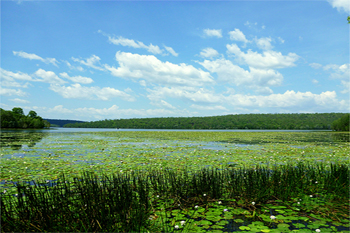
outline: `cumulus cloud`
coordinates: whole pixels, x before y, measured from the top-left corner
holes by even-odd
[[[76,83],[88,84],[93,82],[93,80],[91,78],[79,76],[75,76],[71,77],[65,72],[58,74],[63,78],[65,78],[72,81]]]
[[[222,30],[220,29],[204,29],[203,31],[205,35],[211,37],[215,37],[222,38]]]
[[[247,53],[242,52],[239,47],[235,44],[228,45],[226,46],[229,54],[233,54],[239,62],[244,63],[252,67],[259,68],[267,69],[271,68],[274,69],[279,68],[283,68],[295,66],[295,62],[299,59],[298,55],[294,53],[290,53],[284,57],[281,52],[271,51],[273,50],[264,51],[262,54],[248,50]]]
[[[17,73],[5,70],[1,68],[0,69],[0,75],[1,79],[0,86],[5,87],[9,87],[26,88],[30,85],[28,82],[29,81],[34,81],[32,77],[26,73],[18,72]],[[23,81],[27,81],[27,82],[23,82]]]
[[[17,89],[13,89],[5,88],[1,87],[0,90],[0,95],[5,96],[14,96],[12,95],[19,96],[26,96],[27,94],[27,93],[22,91],[22,90],[19,89],[15,90]]]
[[[202,62],[197,62],[212,73],[217,73],[218,77],[218,81],[229,83],[233,84],[237,86],[246,86],[254,89],[262,91],[264,86],[264,92],[271,93],[272,91],[265,87],[274,86],[279,86],[283,80],[283,76],[278,72],[274,70],[270,69],[260,69],[252,67],[249,67],[249,71],[242,68],[232,63],[231,61],[221,58],[213,61],[209,60],[205,60]]]
[[[125,92],[109,87],[99,88],[101,87],[84,87],[77,83],[78,84],[72,84],[71,86],[51,85],[50,88],[53,91],[61,95],[62,97],[70,99],[90,99],[105,100],[109,100],[112,98],[121,98],[128,101],[134,101],[135,99],[134,97],[130,95]]]
[[[201,86],[207,84],[213,84],[214,82],[209,73],[202,70],[186,64],[182,63],[178,65],[168,62],[163,62],[158,59],[152,55],[143,55],[121,52],[116,52],[116,59],[119,64],[119,68],[111,67],[105,64],[105,68],[111,72],[111,74],[118,77],[136,79],[141,79],[154,84],[171,85]]]
[[[295,109],[298,111],[315,111],[313,112],[321,111],[324,109],[330,110],[344,111],[348,111],[349,107],[347,102],[343,100],[339,101],[337,98],[335,91],[327,91],[320,94],[314,94],[310,92],[297,92],[293,91],[287,91],[282,94],[273,94],[266,96],[250,96],[238,94],[229,96],[226,98],[229,103],[235,106],[267,108],[291,109]]]
[[[268,37],[264,38],[260,38],[260,39],[255,38],[255,41],[258,47],[259,48],[263,50],[270,50],[274,47],[271,44],[272,39],[271,38],[267,38]]]
[[[100,62],[101,59],[97,56],[95,55],[93,55],[89,58],[88,58],[85,60],[80,59],[72,57],[72,60],[76,62],[80,62],[79,63],[92,68],[103,71],[104,69],[102,67],[98,66]]]
[[[148,89],[146,90],[150,93],[146,96],[152,101],[159,101],[159,100],[167,98],[167,97],[172,98],[181,99],[186,102],[190,101],[188,102],[207,104],[220,102],[220,96],[216,95],[213,91],[208,90],[204,88],[192,87],[156,87],[153,89]]]
[[[13,51],[13,54],[21,57],[24,58],[32,60],[38,60],[43,62],[47,64],[51,63],[52,64],[56,66],[58,66],[57,63],[60,63],[54,58],[43,58],[35,54],[31,54],[21,51]]]
[[[50,71],[46,71],[42,69],[39,69],[33,74],[37,77],[41,79],[36,79],[35,81],[43,82],[53,84],[62,84],[66,83],[66,82],[58,77],[54,72]]]
[[[230,35],[230,39],[232,40],[241,41],[245,43],[248,43],[249,42],[246,38],[242,31],[238,30],[240,29],[235,29],[234,31],[230,31],[228,34]]]
[[[328,1],[332,6],[333,8],[337,8],[337,10],[341,12],[343,11],[348,14],[350,14],[350,4],[349,0],[328,0]]]
[[[206,48],[204,49],[200,52],[200,56],[207,58],[210,58],[218,56],[219,54],[215,49],[208,47],[210,48]]]

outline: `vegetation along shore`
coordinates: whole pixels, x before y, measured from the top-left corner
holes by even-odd
[[[201,131],[127,131],[50,133],[45,131],[39,132],[4,131],[1,135],[1,171],[0,183],[2,232],[44,231],[51,232],[254,232],[349,232],[349,132],[316,131],[302,132],[223,132]]]

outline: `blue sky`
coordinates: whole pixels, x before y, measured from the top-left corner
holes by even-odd
[[[349,112],[349,78],[350,74],[349,53],[349,25],[346,21],[350,11],[349,0],[325,1],[131,1],[1,1],[1,64],[0,107],[7,110],[17,107],[23,108],[26,114],[32,109],[45,118],[85,120],[156,117],[206,116],[251,113],[298,113]]]

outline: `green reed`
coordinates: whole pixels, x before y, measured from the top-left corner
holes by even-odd
[[[80,176],[68,179],[64,176],[53,182],[36,182],[34,186],[27,183],[18,183],[17,188],[17,197],[2,193],[1,202],[1,217],[2,231],[75,231],[90,232],[94,231],[125,232],[132,232],[159,231],[159,227],[164,229],[164,227],[152,225],[149,219],[157,209],[156,195],[164,197],[163,201],[171,200],[174,206],[178,203],[185,207],[208,203],[217,200],[234,200],[247,204],[253,202],[266,203],[272,200],[288,200],[305,195],[321,195],[331,201],[342,203],[349,199],[349,166],[337,164],[328,165],[300,163],[296,165],[284,165],[268,167],[256,167],[252,169],[240,168],[224,168],[220,169],[207,167],[196,171],[169,169],[144,171],[97,176],[91,173],[84,173]],[[172,207],[168,205],[168,209]]]

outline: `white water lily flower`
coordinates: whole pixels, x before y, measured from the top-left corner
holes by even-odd
[[[197,205],[195,206],[196,210],[199,206]]]
[[[269,217],[273,220],[277,218],[276,217],[272,215]]]
[[[314,195],[310,195],[310,198],[314,197],[312,196]]]
[[[206,195],[207,194],[203,194],[204,198]]]
[[[185,225],[185,222],[187,221],[181,221],[180,224],[181,222],[181,226]]]
[[[175,225],[175,229],[179,229],[179,226],[177,225]]]
[[[218,204],[222,204],[222,202],[220,201],[218,201]]]
[[[255,202],[252,202],[252,205],[255,205]]]
[[[314,230],[317,232],[321,232],[321,230],[319,229]]]

